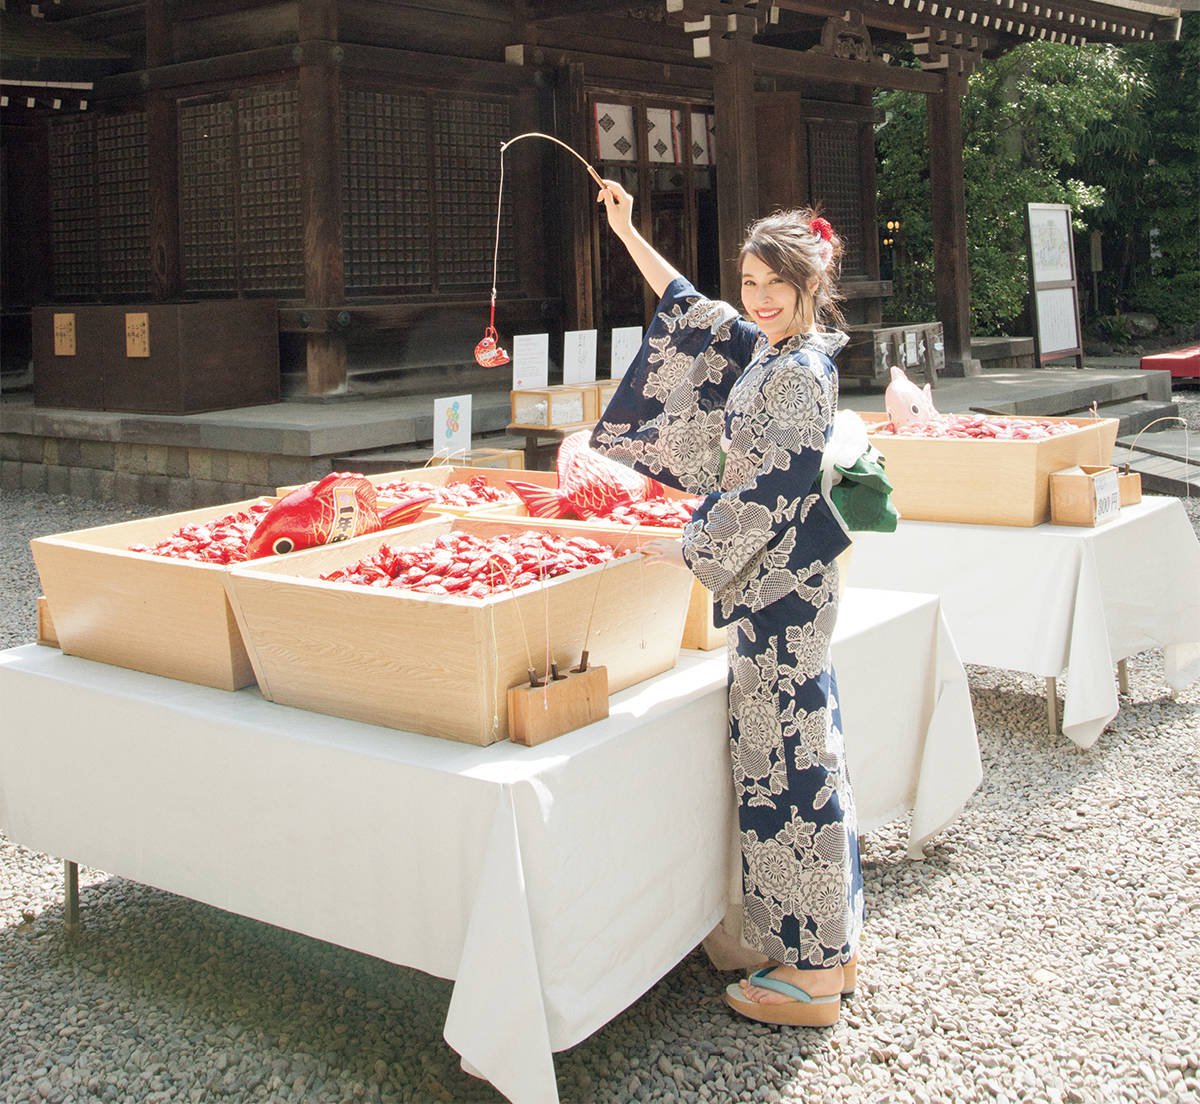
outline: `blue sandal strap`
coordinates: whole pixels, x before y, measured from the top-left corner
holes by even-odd
[[[802,989],[794,985],[776,978],[769,976],[770,972],[777,967],[765,967],[749,975],[749,983],[756,987],[772,990],[800,1003],[824,1004],[840,1000],[840,994],[817,997],[812,996]]]

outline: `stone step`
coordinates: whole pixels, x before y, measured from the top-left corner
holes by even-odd
[[[1037,383],[1030,384],[1030,388],[1034,393],[1009,400],[992,400],[986,405],[971,406],[971,410],[982,413],[1028,416],[1071,416],[1089,411],[1093,403],[1097,403],[1103,413],[1104,406],[1129,401],[1145,400],[1149,392],[1149,381],[1139,374],[1130,373],[1129,377],[1111,378],[1099,381],[1082,381],[1077,385],[1055,391],[1048,388],[1042,393],[1037,393]]]
[[[1144,399],[1104,405],[1099,407],[1099,412],[1102,417],[1119,419],[1118,438],[1135,434],[1160,418],[1179,416],[1177,403]]]

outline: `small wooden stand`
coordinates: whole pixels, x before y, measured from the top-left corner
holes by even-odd
[[[59,644],[47,600],[44,596],[39,595],[36,599],[37,619],[37,632],[36,643],[58,649]]]
[[[509,689],[507,697],[510,735],[511,741],[526,746],[536,746],[550,739],[608,716],[608,682],[607,667],[592,666],[584,671],[573,670],[541,686],[532,686],[527,683]]]

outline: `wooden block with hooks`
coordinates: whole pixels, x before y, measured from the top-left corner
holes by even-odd
[[[510,741],[526,746],[535,746],[555,737],[605,718],[609,715],[607,667],[591,666],[585,671],[572,670],[565,675],[547,680],[540,686],[533,686],[528,681],[508,690],[508,714]]]

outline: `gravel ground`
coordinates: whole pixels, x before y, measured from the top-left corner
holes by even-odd
[[[831,1031],[779,1030],[736,1019],[718,1000],[728,980],[695,951],[630,1009],[555,1062],[563,1102],[689,1101],[922,1102],[1200,1102],[1200,685],[1168,698],[1157,652],[1131,662],[1131,693],[1109,731],[1086,753],[1046,734],[1038,679],[990,669],[970,669],[985,782],[961,818],[937,838],[924,863],[905,860],[905,824],[896,823],[862,841],[868,906],[858,997]],[[0,838],[0,1101],[229,1102],[498,1102],[499,1093],[462,1073],[441,1035],[451,984],[95,871],[81,870],[84,933],[71,943],[62,934],[61,863]],[[9,647],[33,639],[36,580],[25,543],[30,536],[135,516],[137,512],[28,492],[0,497],[0,643]],[[1179,395],[1193,429],[1200,429],[1200,393]],[[1200,530],[1200,502],[1188,511]]]

